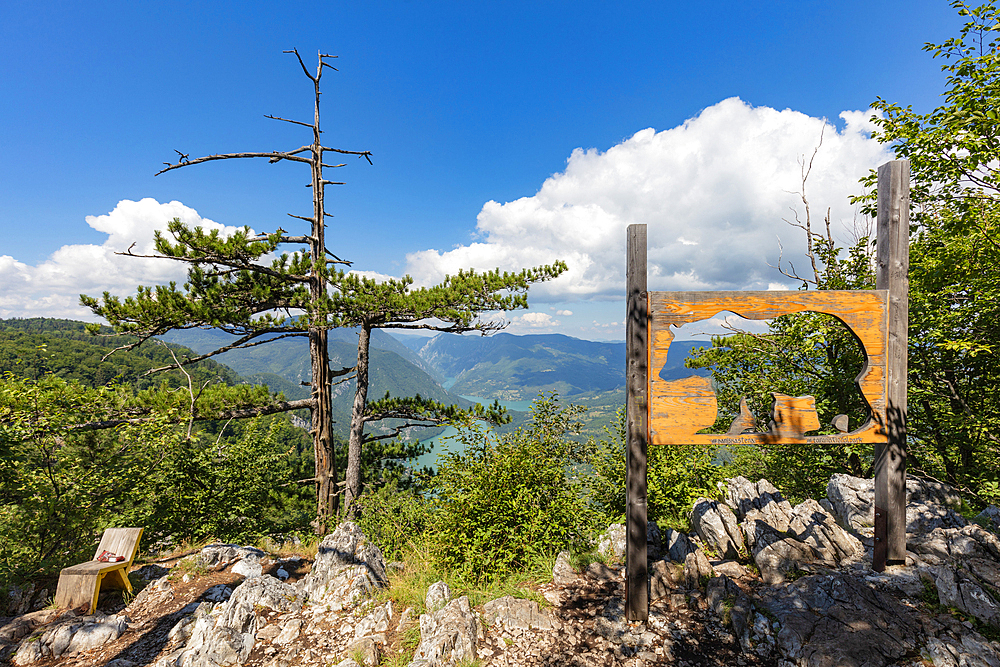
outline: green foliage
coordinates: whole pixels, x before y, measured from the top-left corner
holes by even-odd
[[[1000,382],[1000,333],[996,326],[1000,311],[1000,202],[987,206],[983,202],[975,226],[962,225],[964,232],[957,231],[954,216],[943,210],[936,219],[940,224],[920,230],[912,244],[911,279],[909,345],[910,366],[908,395],[911,468],[973,491],[983,504],[1000,502],[1000,401],[993,390]]]
[[[110,386],[92,388],[48,374],[36,380],[16,377],[8,373],[0,381],[0,531],[0,585],[55,571],[64,566],[90,558],[104,527],[128,525],[145,526],[143,548],[166,538],[176,541],[205,539],[249,540],[267,533],[308,530],[311,488],[292,487],[282,490],[300,472],[297,468],[307,447],[303,433],[278,416],[229,425],[210,423],[187,438],[187,426],[176,424],[176,411],[169,408],[111,429],[87,430],[79,425],[115,419],[127,413],[136,398],[128,387]]]
[[[185,439],[167,453],[157,475],[148,477],[138,492],[147,502],[133,509],[137,521],[144,521],[151,527],[150,536],[167,536],[193,542],[211,538],[249,543],[265,535],[308,531],[314,502],[311,492],[301,493],[308,487],[281,487],[295,476],[294,463],[304,449],[303,434],[281,417],[268,417],[228,426],[233,432],[227,437],[214,440],[209,437]]]
[[[422,543],[429,516],[429,505],[421,496],[412,490],[399,488],[398,484],[393,482],[374,489],[370,489],[359,498],[360,514],[357,522],[368,538],[378,545],[385,558],[390,561],[403,559],[406,554],[414,550]]]
[[[431,482],[434,506],[428,537],[433,556],[439,564],[471,582],[488,582],[501,580],[566,547],[583,545],[585,534],[591,525],[591,515],[583,497],[583,483],[577,476],[585,454],[582,446],[568,437],[579,429],[579,408],[560,406],[552,395],[539,398],[532,407],[532,419],[525,427],[501,436],[483,430],[471,421],[461,424],[458,437],[465,447],[464,453],[449,453],[444,456],[438,474]]]
[[[910,470],[941,478],[978,496],[978,504],[1000,501],[1000,401],[992,389],[1000,378],[1000,334],[996,326],[1000,296],[1000,139],[997,111],[1000,106],[1000,19],[994,2],[973,7],[961,1],[951,4],[966,20],[957,37],[923,47],[936,58],[943,58],[947,82],[943,104],[926,115],[880,99],[873,106],[884,114],[874,120],[879,129],[872,136],[891,146],[897,157],[910,160],[912,212],[909,329],[909,406]],[[875,196],[871,193],[860,199],[872,208]],[[864,181],[870,190],[875,184],[874,172]]]
[[[447,324],[436,328],[458,332],[472,330],[489,331],[500,327],[496,323],[479,321],[480,314],[485,311],[508,311],[527,307],[527,291],[531,284],[553,279],[567,269],[565,262],[557,261],[552,265],[535,267],[515,273],[496,270],[483,272],[460,270],[457,275],[447,276],[437,285],[412,289],[413,280],[410,276],[380,282],[356,273],[339,272],[330,278],[334,291],[331,296],[335,323],[339,326],[368,326],[374,328],[388,328],[433,318]]]
[[[647,516],[650,521],[657,521],[662,528],[671,527],[685,532],[688,528],[688,515],[697,497],[715,497],[718,492],[715,484],[726,476],[726,470],[718,460],[718,453],[715,448],[695,446],[650,446],[647,451]],[[598,441],[588,460],[592,472],[588,482],[590,499],[602,517],[604,524],[623,521],[626,513],[626,425],[625,408],[618,409],[614,428],[605,428],[605,436]]]
[[[996,161],[1000,148],[1000,125],[997,114],[1000,103],[1000,23],[995,2],[990,2],[974,7],[960,0],[951,3],[961,17],[968,18],[958,35],[940,44],[926,43],[924,50],[945,61],[941,68],[947,74],[947,87],[943,95],[946,102],[927,114],[915,113],[911,106],[903,107],[878,98],[872,106],[883,114],[873,119],[878,128],[872,137],[892,146],[897,158],[909,160],[912,178],[911,197],[917,206],[916,222],[933,225],[940,210],[945,209],[964,219],[973,220],[979,217],[978,206],[982,199],[996,196],[1000,189],[1000,173]],[[870,190],[875,185],[876,177],[874,173],[864,179]],[[862,199],[873,205],[873,194]]]
[[[5,537],[0,543],[0,582],[52,570],[75,560],[91,558],[99,532],[129,506],[132,492],[157,465],[161,450],[177,442],[177,435],[160,420],[134,425],[123,425],[111,431],[80,431],[72,429],[75,424],[112,415],[126,399],[128,391],[119,387],[88,388],[47,374],[34,381],[6,375],[0,383],[0,531]]]
[[[237,230],[227,237],[222,237],[217,229],[207,232],[201,227],[189,228],[176,218],[169,223],[166,234],[156,231],[155,247],[159,257],[183,261],[190,265],[187,282],[179,290],[175,282],[151,287],[139,286],[135,295],[123,299],[106,292],[101,300],[85,295],[80,296],[81,304],[106,320],[118,333],[135,335],[143,339],[173,330],[197,326],[214,327],[242,336],[256,337],[268,333],[291,331],[305,332],[311,322],[319,320],[330,310],[328,297],[311,298],[308,273],[314,269],[326,276],[329,272],[324,265],[313,266],[309,253],[282,254],[267,265],[254,264],[263,256],[274,252],[282,242],[282,232],[256,237],[247,226]],[[303,310],[305,315],[290,321],[285,314],[291,309]]]

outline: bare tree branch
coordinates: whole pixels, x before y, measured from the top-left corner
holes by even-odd
[[[214,351],[186,359],[182,364],[176,365],[170,365],[145,371],[144,376],[163,371],[179,368],[183,365],[189,365],[209,358],[216,355],[235,349],[244,349],[267,343],[284,338],[293,337],[303,337],[308,335],[307,331],[298,332],[284,333],[281,335],[254,342],[247,342],[266,334],[274,332],[278,330],[266,330],[268,331],[254,332],[246,335],[231,345],[225,346]]]
[[[311,160],[308,158],[301,157],[290,152],[285,152],[273,151],[269,153],[259,152],[254,152],[223,154],[216,154],[184,161],[170,165],[154,174],[157,176],[171,170],[210,161],[228,159],[253,158],[268,158],[273,162],[283,159],[311,164]]]
[[[298,60],[303,71],[309,79],[318,85],[318,77],[312,75],[307,68],[302,59],[296,48],[291,50],[284,50],[283,53],[294,53]]]
[[[295,124],[306,127],[313,128],[313,124],[284,118],[275,116],[269,114],[265,114],[265,117],[271,119],[290,123]]]
[[[169,256],[156,254],[152,255],[136,254],[132,252],[133,243],[125,252],[114,252],[118,255],[140,258],[169,259],[194,264],[209,264],[226,266],[235,271],[247,271],[264,274],[286,282],[308,283],[310,276],[305,276],[280,272],[263,265],[247,264],[234,261],[218,255],[192,258]]]
[[[328,152],[334,152],[342,154],[352,155],[356,155],[360,157],[364,157],[371,165],[372,163],[371,159],[372,153],[371,151],[351,151],[326,147],[321,147],[321,150]]]
[[[312,398],[293,401],[281,401],[270,405],[247,408],[241,408],[226,410],[210,414],[198,414],[194,416],[194,421],[216,421],[257,417],[300,409],[310,409],[314,407]],[[101,430],[124,425],[136,425],[151,422],[161,418],[158,416],[148,417],[126,418],[95,421],[78,424],[67,427],[68,431],[79,432]]]

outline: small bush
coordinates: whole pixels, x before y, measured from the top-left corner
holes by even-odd
[[[718,492],[715,484],[722,480],[729,471],[722,465],[718,451],[714,448],[698,446],[649,446],[647,458],[647,511],[649,520],[658,522],[661,528],[672,528],[683,531],[688,531],[688,516],[695,500],[700,497],[715,497]],[[626,506],[626,445],[625,412],[624,407],[618,411],[614,428],[605,428],[605,437],[598,441],[589,460],[592,471],[590,482],[591,499],[606,524],[624,521]]]
[[[392,482],[374,490],[370,489],[358,499],[359,511],[358,524],[370,540],[377,544],[387,561],[402,560],[406,552],[415,548],[423,541],[429,513],[428,502],[411,490],[401,490],[396,483]]]
[[[529,423],[512,433],[501,435],[483,431],[473,422],[460,424],[458,437],[466,447],[464,453],[446,453],[438,473],[431,483],[434,510],[428,530],[429,546],[437,563],[466,580],[477,584],[495,582],[529,569],[566,547],[581,547],[593,521],[576,474],[583,460],[583,447],[568,437],[579,432],[580,424],[577,418],[582,408],[560,406],[552,394],[536,399]]]

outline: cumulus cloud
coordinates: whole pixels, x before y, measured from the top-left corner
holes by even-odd
[[[351,270],[347,273],[359,276],[373,280],[378,283],[383,283],[392,280],[397,280],[400,278],[375,271],[361,270]]]
[[[122,296],[133,294],[137,285],[163,284],[172,281],[184,282],[187,267],[178,262],[154,259],[123,257],[114,254],[131,248],[136,255],[153,254],[154,230],[165,230],[169,221],[176,217],[190,226],[200,225],[207,230],[218,229],[224,234],[230,234],[238,228],[223,225],[202,217],[193,209],[177,201],[162,204],[149,197],[139,201],[123,200],[108,214],[85,217],[86,223],[96,230],[108,234],[108,238],[102,245],[84,244],[62,246],[46,260],[36,266],[27,265],[8,256],[0,256],[0,317],[27,316],[64,317],[78,319],[94,319],[89,311],[78,305],[79,294],[99,296],[105,291]]]
[[[621,299],[624,288],[625,230],[630,223],[648,224],[649,288],[671,290],[768,289],[780,276],[767,265],[777,263],[779,236],[784,240],[786,262],[802,244],[801,232],[782,221],[793,216],[789,208],[800,205],[801,167],[823,137],[806,188],[816,219],[830,206],[836,229],[854,220],[848,197],[859,192],[858,178],[891,156],[870,135],[869,111],[842,112],[843,129],[796,111],[753,106],[733,97],[706,109],[679,127],[659,132],[647,128],[606,151],[574,149],[564,171],[547,179],[536,194],[506,203],[486,202],[478,216],[474,242],[445,251],[431,249],[409,254],[407,271],[419,283],[430,283],[463,267],[513,269],[564,260],[570,268],[560,279],[532,288],[533,297],[553,301],[580,299]]]
[[[511,319],[506,331],[510,333],[536,333],[540,331],[547,331],[553,327],[559,326],[562,323],[547,313],[537,312],[528,312],[521,315],[517,315]]]
[[[557,310],[556,313],[559,316],[566,316],[564,317],[572,316],[573,312],[569,310]]]

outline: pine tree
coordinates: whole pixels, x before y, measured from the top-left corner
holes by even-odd
[[[348,264],[325,247],[324,187],[336,183],[325,179],[323,169],[344,167],[324,163],[324,153],[355,155],[371,161],[371,152],[328,148],[321,144],[320,115],[320,79],[331,55],[320,54],[315,75],[307,69],[297,51],[292,51],[314,86],[315,112],[312,124],[271,116],[267,117],[312,128],[313,143],[287,152],[221,154],[192,159],[179,152],[179,160],[158,173],[213,160],[264,157],[274,164],[283,160],[308,164],[312,173],[313,216],[288,215],[310,223],[310,234],[294,237],[281,228],[270,234],[254,234],[247,226],[224,238],[217,230],[191,229],[176,219],[168,224],[167,234],[156,232],[154,257],[188,263],[188,281],[179,289],[176,284],[138,288],[137,295],[121,299],[106,292],[100,300],[81,294],[81,303],[106,320],[117,332],[138,336],[129,349],[170,330],[203,327],[218,328],[235,336],[233,343],[155,370],[164,370],[196,362],[230,350],[247,348],[283,338],[299,336],[309,338],[312,375],[310,399],[281,403],[285,410],[308,408],[312,413],[317,501],[317,533],[325,534],[334,515],[337,481],[332,433],[331,384],[334,378],[355,371],[356,385],[346,471],[346,505],[351,513],[361,490],[361,454],[364,443],[394,437],[410,426],[438,424],[470,413],[419,397],[387,397],[368,404],[369,338],[372,328],[415,328],[454,332],[475,330],[485,334],[503,327],[504,323],[479,320],[482,311],[526,309],[529,284],[554,278],[567,268],[562,262],[513,273],[462,271],[433,287],[413,289],[409,276],[380,283],[333,267]],[[327,349],[327,330],[334,327],[358,327],[359,331],[357,366],[332,372]],[[387,419],[404,420],[386,435],[364,434],[364,425]],[[496,404],[488,410],[476,405],[470,416],[499,422],[504,414]],[[283,254],[265,265],[260,260],[288,244],[309,247],[306,251]],[[129,250],[122,255],[137,256]]]
[[[218,154],[192,159],[177,150],[179,158],[157,174],[213,160],[266,157],[271,164],[283,161],[305,164],[310,168],[313,209],[311,216],[288,215],[309,223],[309,233],[295,236],[280,228],[269,234],[255,234],[246,226],[227,237],[195,227],[191,229],[176,219],[169,223],[167,233],[156,232],[154,257],[171,259],[189,264],[188,280],[180,290],[174,282],[167,286],[139,287],[136,295],[122,300],[106,292],[100,300],[81,294],[81,303],[106,320],[119,333],[133,334],[139,338],[130,348],[173,329],[216,327],[236,336],[230,345],[177,362],[183,366],[230,350],[252,347],[285,337],[308,337],[311,363],[311,398],[286,403],[287,409],[307,408],[311,411],[315,456],[315,481],[317,496],[317,533],[326,534],[331,516],[336,480],[332,432],[331,383],[334,377],[350,371],[331,372],[327,346],[327,332],[333,323],[329,285],[333,265],[348,264],[326,249],[324,187],[343,184],[325,178],[324,169],[346,166],[324,163],[325,154],[353,155],[371,162],[371,152],[335,149],[322,145],[320,122],[320,83],[325,68],[336,69],[328,62],[336,56],[319,53],[315,74],[309,71],[296,49],[291,51],[314,86],[314,120],[310,123],[271,116],[267,117],[312,129],[312,143],[287,151]],[[266,265],[261,259],[288,244],[309,249],[281,255]],[[122,254],[136,257],[130,249]]]
[[[438,285],[413,289],[410,276],[379,282],[366,277],[341,271],[330,281],[334,289],[331,298],[338,325],[356,327],[359,333],[355,394],[352,410],[346,473],[346,505],[351,516],[356,512],[354,502],[361,494],[361,453],[365,443],[395,435],[408,426],[441,423],[457,416],[456,408],[418,397],[404,399],[389,397],[368,404],[368,372],[371,329],[418,329],[457,333],[477,331],[484,335],[504,327],[503,321],[479,320],[482,311],[507,311],[527,307],[527,290],[531,284],[555,278],[567,268],[565,262],[557,261],[552,265],[525,269],[517,273],[494,271],[480,273],[470,269],[447,277]],[[390,418],[406,420],[387,436],[365,435],[365,424]],[[478,404],[473,412],[476,417],[497,421],[502,413],[497,404],[485,412]]]

